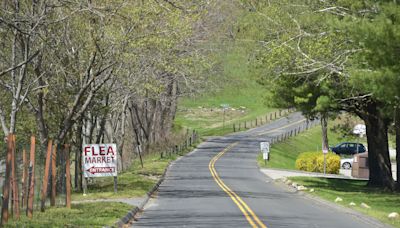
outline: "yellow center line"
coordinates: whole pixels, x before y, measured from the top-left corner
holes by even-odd
[[[221,188],[222,190],[228,194],[233,201],[238,207],[244,215],[247,220],[252,227],[256,227],[267,228],[266,226],[251,209],[238,195],[227,186],[226,185],[219,176],[215,168],[215,165],[216,161],[235,146],[239,143],[237,142],[232,144],[223,150],[219,153],[210,161],[209,165],[209,169],[213,177],[216,182]],[[259,226],[255,225],[257,223]]]

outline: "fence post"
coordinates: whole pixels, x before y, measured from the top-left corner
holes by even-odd
[[[12,166],[11,164],[12,171],[11,169],[12,175],[11,176],[12,197],[13,213],[15,217],[15,219],[19,219],[20,214],[19,211],[19,195],[18,186],[16,164],[16,136],[14,135],[12,135]]]
[[[1,221],[1,225],[4,226],[8,221],[9,212],[8,208],[9,204],[10,176],[12,149],[12,136],[10,133],[7,137],[7,157],[6,164],[5,179],[3,189],[3,197],[2,208]]]
[[[247,121],[245,121],[244,124],[244,129],[247,129]]]
[[[236,132],[235,123],[233,125],[233,132]]]
[[[274,119],[277,119],[277,112],[275,110],[275,115]]]
[[[50,204],[51,206],[55,206],[56,190],[56,173],[56,163],[57,145],[53,145],[52,155],[51,162],[51,193]]]
[[[28,186],[29,184],[28,193],[28,201],[27,205],[26,214],[28,217],[28,218],[32,218],[33,212],[34,193],[35,181],[35,174],[34,170],[35,162],[35,137],[33,136],[31,136],[30,155],[29,173],[29,177]]]
[[[27,188],[28,168],[28,164],[27,160],[26,149],[23,149],[23,167],[22,180],[21,195],[22,193],[21,206],[23,208],[25,207],[25,203],[27,198]]]
[[[47,195],[47,191],[48,181],[49,177],[50,163],[52,148],[52,140],[49,140],[48,143],[46,158],[45,167],[45,171],[42,185],[41,200],[41,209],[40,207],[41,212],[44,212],[45,210],[45,204]]]
[[[273,116],[272,112],[271,114],[270,112],[270,120],[272,120]]]
[[[70,149],[69,145],[66,144],[64,147],[64,153],[66,164],[66,207],[70,209],[71,207],[71,182],[70,165]]]
[[[258,118],[256,118],[255,122],[256,120],[256,126],[258,126]]]
[[[241,128],[241,123],[239,123],[239,129],[238,129],[240,132]]]

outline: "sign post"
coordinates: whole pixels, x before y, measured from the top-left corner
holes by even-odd
[[[324,162],[324,176],[326,173],[326,156],[328,152],[328,149],[327,148],[323,148]]]
[[[225,118],[226,110],[230,107],[229,104],[221,104],[221,106],[223,109],[223,128],[225,128]]]
[[[118,156],[117,151],[116,144],[84,144],[83,147],[83,157],[82,155],[83,163],[83,170],[85,179],[91,177],[114,177],[114,190],[116,193],[117,187],[117,158]]]
[[[267,164],[267,160],[269,160],[270,144],[269,142],[261,142],[260,145],[260,149],[263,154],[263,158],[265,162],[265,166]]]

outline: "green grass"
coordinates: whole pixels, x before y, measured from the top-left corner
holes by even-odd
[[[219,88],[215,91],[211,89],[205,94],[199,97],[191,98],[184,98],[179,101],[179,108],[175,124],[189,128],[198,130],[200,134],[205,136],[210,135],[221,135],[232,132],[232,124],[252,120],[274,110],[265,104],[265,94],[268,92],[265,87],[257,83],[251,72],[247,63],[247,52],[238,47],[233,48],[220,56],[222,68],[221,74],[215,77],[219,81],[215,81]],[[225,127],[223,127],[223,112],[221,108],[221,104],[227,104],[235,110],[230,109],[226,112]]]
[[[24,216],[18,221],[10,220],[7,226],[10,227],[102,227],[105,225],[111,225],[126,214],[133,206],[128,204],[113,202],[84,202],[87,200],[126,198],[143,197],[155,184],[171,161],[175,160],[179,155],[173,154],[167,157],[161,158],[159,154],[155,154],[146,156],[143,161],[145,166],[142,168],[138,158],[129,169],[118,175],[118,192],[116,195],[114,192],[113,178],[95,178],[93,183],[88,183],[88,194],[84,197],[82,193],[73,193],[72,198],[73,201],[79,201],[79,204],[73,204],[71,209],[60,207],[56,208],[48,207],[45,213],[34,210],[34,218],[30,220]]]
[[[395,220],[391,220],[387,217],[389,213],[396,212],[400,213],[400,193],[390,193],[384,192],[380,189],[366,187],[367,181],[335,179],[319,178],[306,177],[292,177],[291,180],[296,182],[309,188],[314,188],[315,192],[309,194],[315,195],[332,202],[338,197],[343,198],[343,201],[338,203],[343,206],[352,208],[363,213],[395,227],[400,227],[400,219]],[[371,209],[365,209],[359,206],[361,203],[365,203],[371,207]],[[354,202],[357,206],[349,206],[349,202]]]
[[[322,133],[320,125],[287,140],[286,141],[271,145],[270,158],[266,166],[261,153],[257,158],[258,163],[260,167],[276,168],[289,169],[295,169],[295,162],[299,154],[303,152],[314,151],[322,150],[321,149]],[[341,141],[340,136],[332,131],[328,131],[328,137],[330,145],[335,145]]]
[[[125,215],[133,207],[127,204],[114,202],[98,202],[94,203],[72,204],[72,209],[62,208],[48,208],[44,213],[35,211],[31,220],[24,215],[18,221],[10,220],[5,227],[102,227],[105,225],[113,225],[117,220]]]
[[[113,177],[95,178],[93,183],[88,184],[88,194],[84,197],[82,193],[74,193],[71,200],[75,201],[99,199],[128,198],[140,197],[146,194],[154,185],[162,174],[169,163],[177,158],[177,155],[173,155],[169,157],[162,158],[158,155],[151,155],[144,158],[144,168],[142,168],[138,159],[135,160],[133,164],[129,169],[118,175],[118,192],[114,194],[114,186]]]

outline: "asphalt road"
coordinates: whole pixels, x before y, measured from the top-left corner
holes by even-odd
[[[295,113],[287,117],[261,127],[244,132],[229,135],[225,137],[218,137],[212,138],[203,143],[194,151],[176,162],[167,173],[165,181],[161,184],[157,197],[146,206],[144,212],[136,218],[139,220],[132,225],[136,227],[268,227],[272,228],[277,227],[321,227],[325,228],[332,227],[338,228],[347,227],[355,228],[376,227],[376,224],[365,223],[362,219],[333,207],[329,207],[278,186],[269,178],[260,172],[257,166],[256,159],[259,149],[259,142],[268,141],[273,137],[281,133],[298,127],[304,120],[300,114]]]

